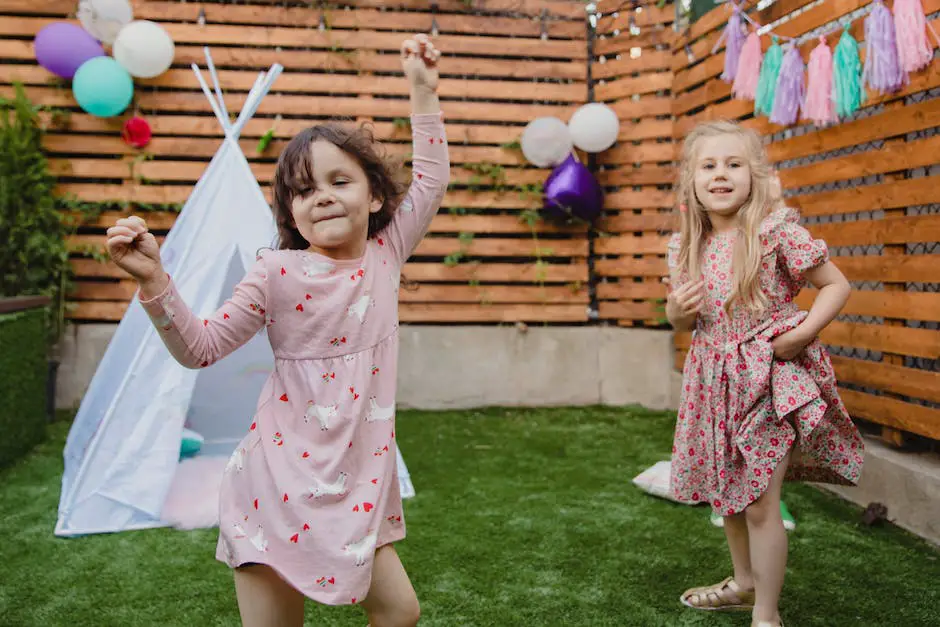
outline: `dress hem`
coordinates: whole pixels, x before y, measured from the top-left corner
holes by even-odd
[[[255,565],[270,567],[284,582],[311,601],[328,606],[358,605],[361,601],[365,599],[371,586],[372,562],[369,566],[369,583],[361,596],[348,596],[349,600],[343,600],[335,594],[324,597],[319,597],[296,585],[294,581],[275,565],[271,562],[257,559],[239,559],[227,560],[217,554],[215,559],[233,571]],[[406,535],[403,531],[399,533],[393,533],[381,542],[376,544],[375,553],[382,547],[394,544],[405,539]]]

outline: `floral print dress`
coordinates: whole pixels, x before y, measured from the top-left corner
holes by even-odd
[[[704,249],[703,272],[706,294],[683,370],[683,385],[672,454],[670,487],[677,500],[690,503],[709,502],[714,512],[723,516],[739,513],[764,493],[779,461],[795,446],[785,478],[845,485],[857,484],[863,461],[863,442],[838,394],[836,380],[828,353],[817,337],[799,357],[788,362],[774,358],[771,342],[773,338],[798,326],[807,315],[793,301],[805,283],[804,273],[828,261],[828,247],[799,224],[797,211],[783,207],[770,214],[761,225],[762,264],[759,283],[770,304],[760,316],[735,307],[729,317],[722,306],[731,293],[731,263],[735,232],[711,234]],[[677,268],[679,237],[677,233],[669,240],[667,257],[674,290],[690,280],[686,273]]]
[[[375,548],[406,537],[396,464],[395,411],[399,333],[398,296],[401,268],[428,229],[445,195],[449,178],[449,156],[441,114],[413,115],[413,178],[408,193],[389,226],[369,241],[361,259],[337,260],[302,250],[266,250],[220,309],[205,320],[198,319],[182,301],[172,280],[164,294],[141,302],[173,356],[188,368],[204,368],[212,365],[265,329],[274,352],[274,369],[261,392],[250,428],[232,455],[222,481],[219,508],[220,530],[216,558],[233,568],[252,563],[268,565],[308,598],[329,605],[354,604],[365,598],[371,583]]]

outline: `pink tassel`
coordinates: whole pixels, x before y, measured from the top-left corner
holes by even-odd
[[[713,48],[713,55],[721,45],[725,44],[724,69],[720,78],[727,83],[732,83],[737,75],[741,51],[745,38],[739,4],[732,3],[732,14],[720,38]]]
[[[777,81],[770,121],[775,124],[782,125],[791,125],[797,121],[800,106],[804,99],[804,65],[799,48],[791,43],[784,56]]]
[[[802,109],[803,117],[812,121],[818,128],[837,121],[831,89],[832,85],[833,63],[832,54],[824,36],[820,36],[819,42],[810,55],[808,71],[808,82],[806,99]]]
[[[930,24],[926,20],[923,8],[920,0],[894,0],[894,14],[896,38],[900,65],[902,70],[909,73],[921,70],[931,62],[934,56],[933,47],[927,35],[928,28],[940,47],[940,40]]]
[[[758,86],[762,56],[760,38],[755,27],[748,36],[742,48],[738,63],[737,73],[735,77],[732,90],[734,98],[744,100],[755,100]]]

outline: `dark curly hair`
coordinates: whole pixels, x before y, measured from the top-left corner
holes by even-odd
[[[365,172],[373,197],[383,201],[381,209],[369,215],[368,238],[373,238],[388,225],[402,200],[407,188],[399,179],[400,164],[392,161],[377,142],[371,129],[365,124],[355,125],[336,120],[316,125],[305,129],[292,138],[279,156],[274,177],[274,201],[272,206],[278,229],[278,249],[305,250],[310,245],[297,229],[292,216],[291,206],[294,195],[310,185],[313,179],[312,169],[311,144],[320,139],[330,142],[356,159]]]

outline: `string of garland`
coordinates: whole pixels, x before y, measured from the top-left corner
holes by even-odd
[[[802,40],[773,33],[763,33],[763,27],[742,10],[743,1],[730,0],[732,13],[712,53],[725,45],[725,62],[720,79],[732,85],[732,94],[735,99],[754,101],[754,114],[768,117],[774,124],[791,125],[801,118],[809,120],[818,126],[833,124],[857,111],[865,99],[865,88],[886,94],[898,92],[910,83],[909,74],[925,69],[934,58],[934,42],[940,48],[940,38],[926,19],[921,0],[894,0],[894,14],[879,0],[875,0],[864,17],[865,63],[861,63],[860,46],[851,33],[851,23],[845,23],[834,51],[828,46],[827,33],[818,36],[818,43],[809,56],[809,64],[804,63],[800,48]],[[761,55],[761,34],[770,34],[771,44],[766,53]]]

